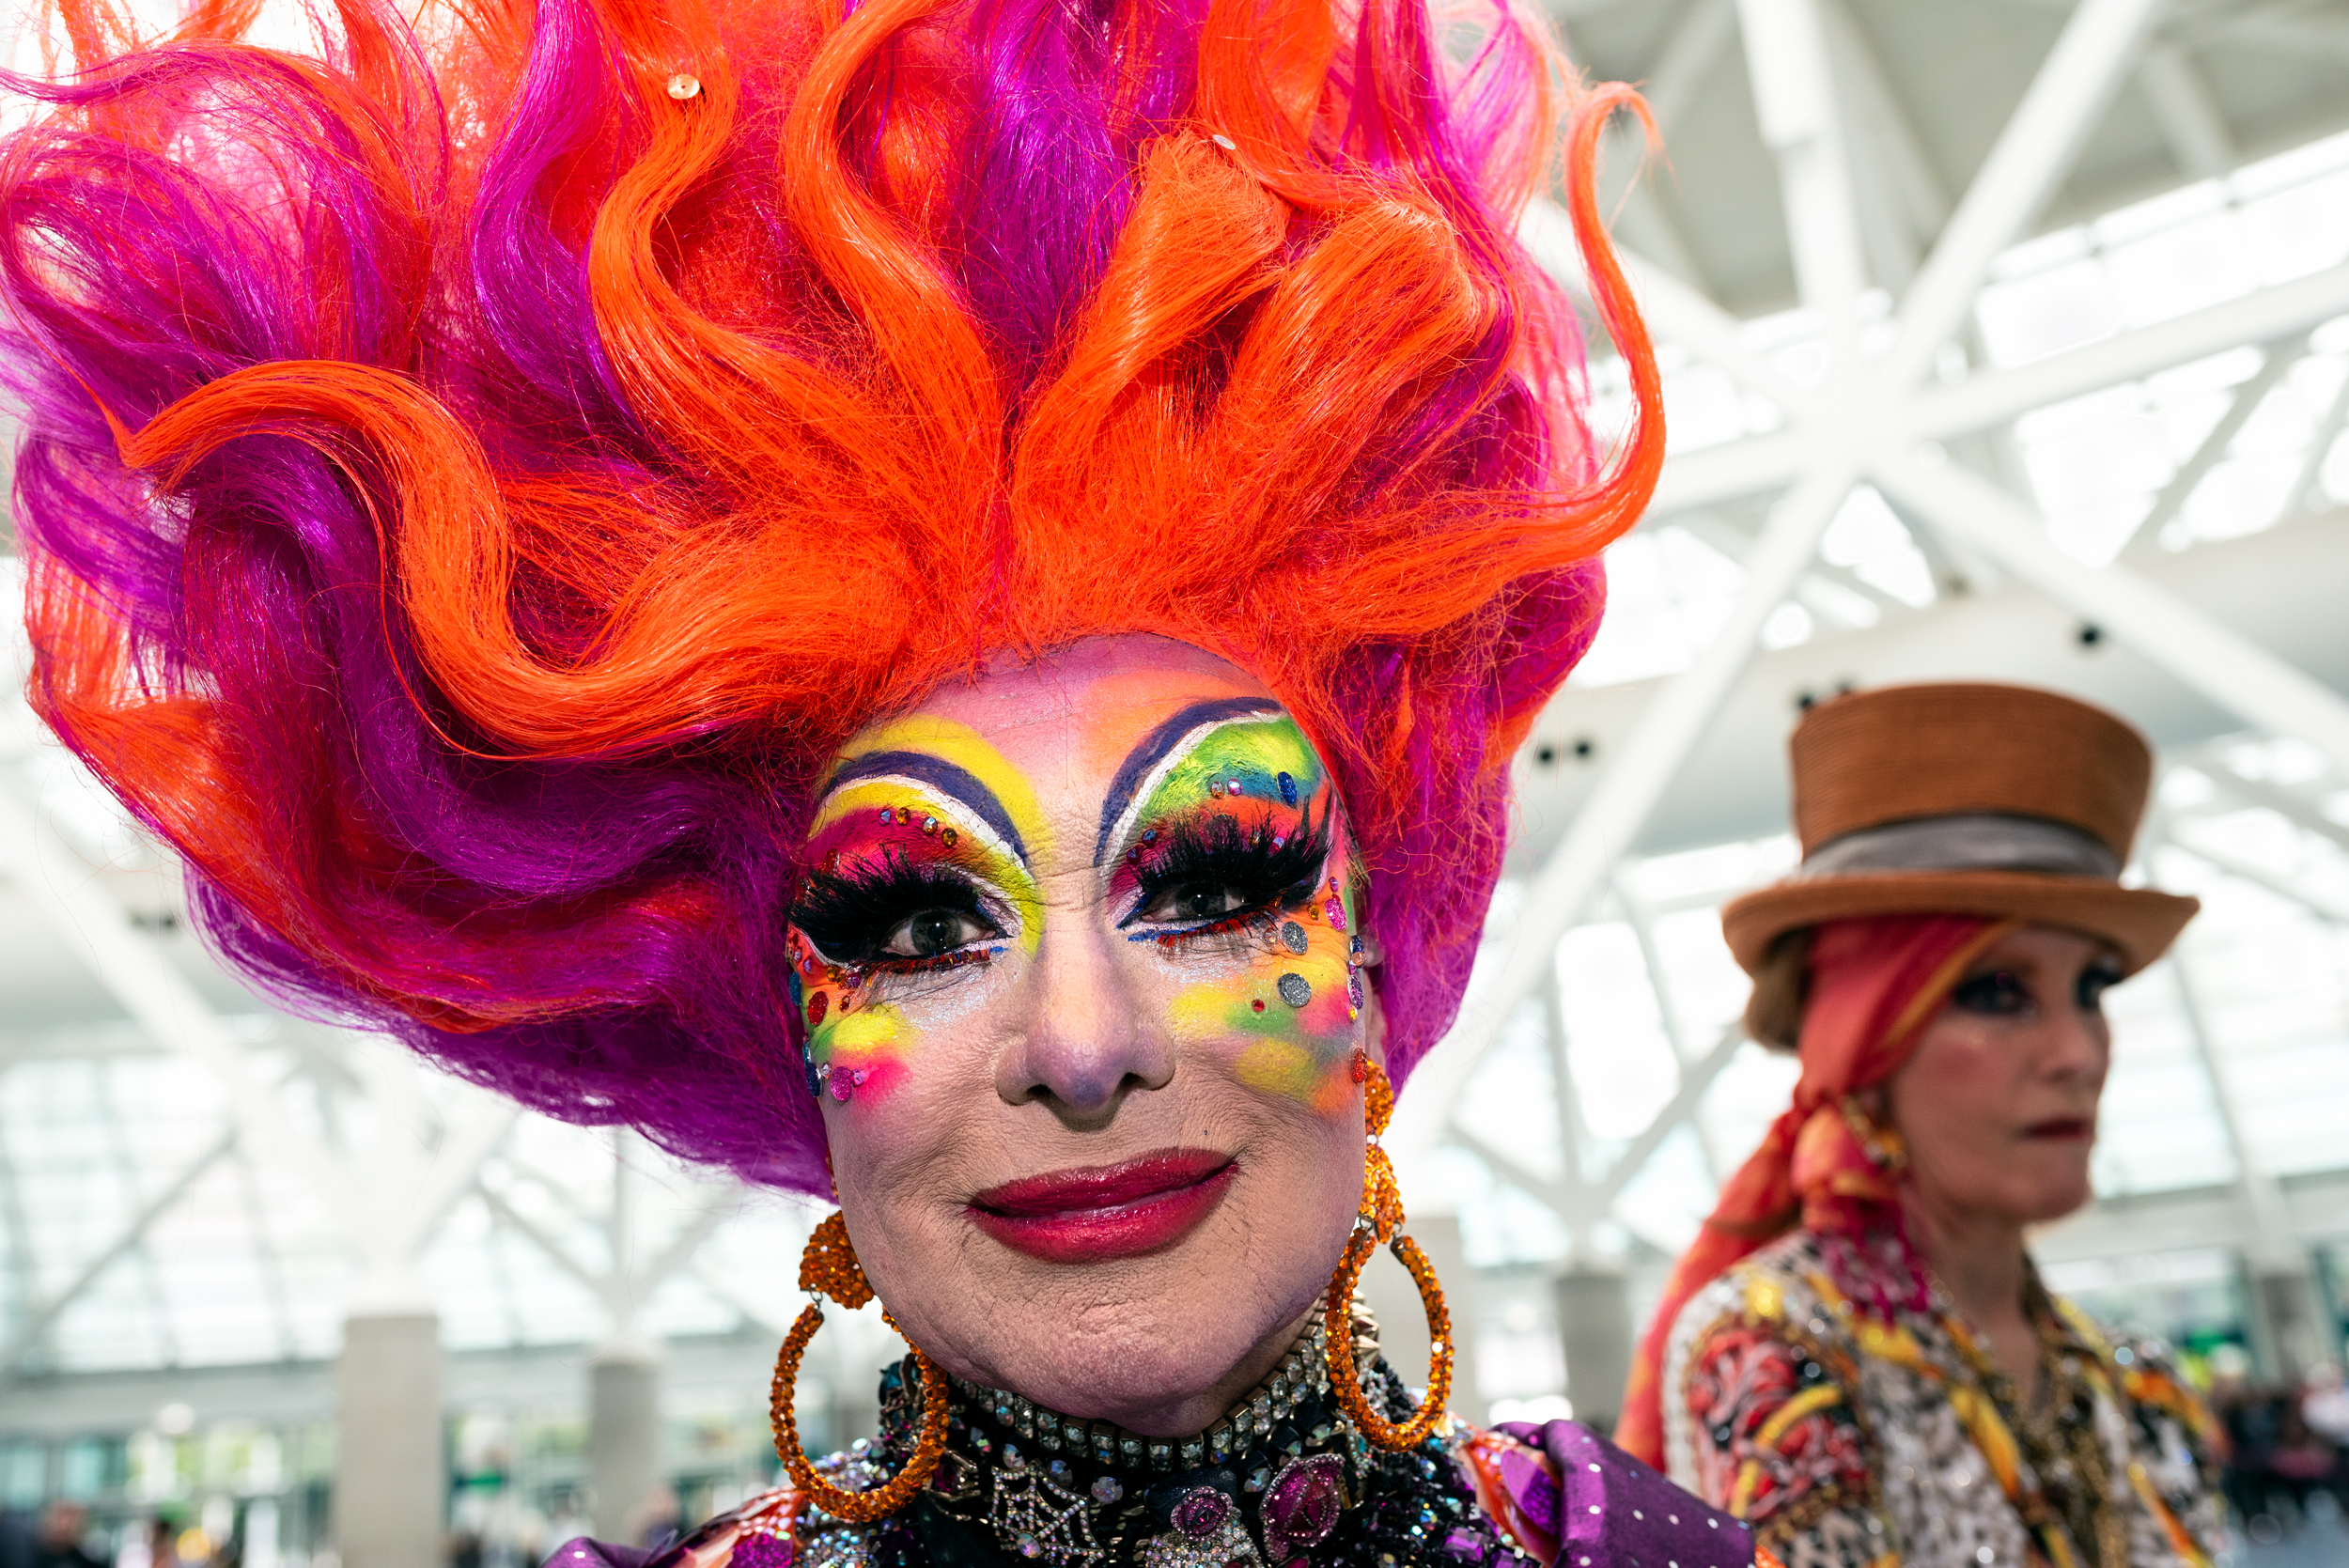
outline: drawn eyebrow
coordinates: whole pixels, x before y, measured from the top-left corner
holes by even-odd
[[[859,780],[879,776],[905,777],[935,788],[972,810],[1025,864],[1029,856],[1019,831],[996,795],[977,777],[957,765],[923,752],[892,751],[868,753],[845,764],[828,782],[827,795]]]
[[[1097,867],[1103,862],[1112,832],[1128,809],[1143,781],[1186,736],[1206,724],[1249,716],[1279,716],[1283,710],[1272,700],[1262,696],[1206,700],[1188,706],[1151,730],[1130,752],[1113,777],[1102,809],[1094,863]]]

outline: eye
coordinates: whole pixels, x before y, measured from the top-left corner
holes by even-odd
[[[944,908],[922,909],[900,921],[890,932],[880,947],[879,957],[926,958],[938,956],[996,934],[991,926],[964,911]]]
[[[2108,961],[2092,965],[2081,973],[2077,985],[2076,1002],[2080,1011],[2094,1013],[2100,1012],[2104,994],[2124,978],[2118,966]]]
[[[841,965],[917,968],[1004,932],[1001,918],[972,883],[956,871],[914,864],[893,853],[874,862],[811,873],[788,918],[823,958]]]
[[[2030,991],[2019,977],[2011,971],[1999,970],[1968,977],[1954,987],[1951,995],[1951,1005],[1967,1011],[1986,1016],[2017,1016],[2028,1010],[2031,1002]]]
[[[1141,908],[1137,917],[1146,922],[1174,924],[1211,920],[1248,908],[1252,900],[1249,890],[1212,883],[1187,883],[1163,890]]]

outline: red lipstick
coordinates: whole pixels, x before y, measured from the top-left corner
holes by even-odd
[[[974,1195],[968,1208],[973,1223],[1003,1245],[1047,1262],[1077,1264],[1133,1256],[1170,1247],[1206,1219],[1224,1197],[1237,1168],[1231,1156],[1209,1150],[1168,1148],[1106,1166],[1073,1168],[1014,1180]]]
[[[2053,1118],[2030,1125],[2023,1129],[2028,1138],[2054,1141],[2085,1141],[2093,1139],[2094,1124],[2092,1118],[2074,1117],[2070,1118]]]

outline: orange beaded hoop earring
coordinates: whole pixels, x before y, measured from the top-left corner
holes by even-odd
[[[1358,1048],[1353,1063],[1356,1079],[1365,1083],[1366,1154],[1363,1195],[1355,1228],[1325,1299],[1325,1343],[1330,1347],[1327,1370],[1334,1397],[1345,1414],[1373,1445],[1391,1452],[1406,1450],[1424,1440],[1445,1416],[1455,1360],[1450,1320],[1440,1285],[1421,1247],[1398,1233],[1405,1217],[1392,1161],[1378,1142],[1392,1117],[1394,1093],[1383,1070]],[[1387,1244],[1416,1283],[1426,1313],[1431,1350],[1430,1373],[1425,1395],[1417,1413],[1406,1422],[1392,1422],[1371,1406],[1361,1387],[1361,1369],[1350,1348],[1353,1339],[1349,1314],[1355,1288],[1377,1246]]]
[[[944,1452],[948,1423],[947,1381],[918,1345],[910,1347],[921,1379],[924,1404],[923,1424],[912,1457],[888,1483],[865,1492],[850,1492],[822,1480],[805,1455],[799,1437],[792,1403],[800,1361],[824,1318],[820,1301],[812,1300],[794,1324],[780,1351],[770,1389],[770,1419],[777,1454],[800,1492],[819,1511],[850,1524],[872,1523],[900,1509],[931,1478]],[[821,1293],[851,1312],[875,1297],[856,1256],[841,1213],[835,1212],[814,1229],[803,1252],[798,1284],[812,1296]],[[884,1321],[896,1327],[884,1312]]]

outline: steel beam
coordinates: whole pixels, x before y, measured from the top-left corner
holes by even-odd
[[[1627,892],[1620,878],[1610,878],[1610,887],[1635,940],[1648,986],[1657,1001],[1659,1020],[1671,1047],[1683,1088],[1690,1072],[1698,1063],[1693,1043],[1668,976],[1653,932],[1653,912]],[[1718,1185],[1721,1175],[1710,1140],[1704,1137],[1701,1126],[1695,1128],[1707,1178]],[[1690,1117],[1693,1124],[1693,1101]]]
[[[2303,343],[2290,340],[2265,345],[2263,361],[2253,376],[2235,389],[2233,398],[2216,424],[2159,493],[2146,517],[2139,523],[2119,552],[2123,559],[2139,557],[2159,547],[2159,534],[2174,520],[2194,489],[2227,455],[2232,443],[2269,393],[2279,382],[2302,351]]]
[[[2140,328],[2023,366],[1980,373],[1957,384],[1919,388],[1905,416],[1906,427],[1921,439],[1946,440],[2007,424],[2022,414],[2248,344],[2266,343],[2305,333],[2349,311],[2349,264],[2259,290],[2223,303]]]
[[[1574,1247],[1583,1246],[1583,1232],[1599,1217],[1593,1207],[1585,1155],[1588,1132],[1570,1057],[1570,1038],[1566,1026],[1563,982],[1554,963],[1541,988],[1544,1040],[1553,1077],[1555,1117],[1561,1150],[1562,1188],[1572,1203],[1569,1223],[1575,1228]]]
[[[2081,0],[2009,119],[1901,305],[1897,336],[1879,372],[1887,385],[1907,389],[1924,379],[1942,345],[1957,334],[1995,256],[2018,237],[2070,169],[2080,147],[2094,128],[2132,62],[2162,0]]]
[[[136,928],[86,863],[69,871],[81,859],[11,788],[0,784],[0,864],[62,939],[79,944],[91,968],[124,1010],[160,1042],[194,1059],[222,1089],[226,1111],[248,1149],[287,1168],[300,1185],[325,1198],[338,1212],[349,1213],[351,1188],[345,1173],[323,1149],[272,1110],[271,1094],[249,1071],[243,1050],[218,1017],[151,939]],[[41,863],[52,859],[59,862],[54,872]]]
[[[223,1134],[178,1172],[160,1191],[144,1203],[114,1238],[93,1254],[66,1284],[39,1304],[0,1347],[0,1377],[15,1373],[23,1358],[66,1311],[118,1261],[140,1247],[155,1221],[178,1204],[210,1169],[237,1145],[238,1136],[233,1130]]]
[[[1579,1248],[1580,1234],[1604,1213],[1603,1206],[1592,1206],[1585,1196],[1540,1175],[1511,1154],[1491,1142],[1476,1130],[1455,1120],[1447,1130],[1447,1139],[1468,1150],[1491,1169],[1493,1173],[1551,1208],[1566,1224]]]
[[[1599,1196],[1610,1207],[1630,1181],[1642,1170],[1673,1130],[1692,1121],[1705,1094],[1746,1042],[1741,1027],[1734,1024],[1725,1030],[1702,1060],[1683,1064],[1680,1082],[1673,1095],[1617,1159],[1598,1186]]]
[[[1660,134],[1669,136],[1726,52],[1736,29],[1735,0],[1692,0],[1657,53],[1655,67],[1640,85]]]
[[[2185,759],[2185,763],[2226,793],[2248,804],[2276,812],[2301,830],[2325,838],[2344,849],[2349,849],[2349,826],[2327,817],[2314,803],[2271,782],[2247,778],[2225,762],[2219,746],[2206,746]]]
[[[1740,28],[1762,137],[1778,163],[1795,273],[1802,304],[1819,319],[1834,374],[1848,374],[1859,362],[1858,304],[1868,282],[1840,97],[1836,93],[1819,0],[1736,0]]]
[[[1951,202],[1939,172],[1935,166],[1875,47],[1853,15],[1847,0],[1824,0],[1822,10],[1840,67],[1839,78],[1846,83],[1855,111],[1867,124],[1869,134],[1854,143],[1870,147],[1880,156],[1892,195],[1908,230],[1921,241],[1937,235],[1950,218]]]
[[[2239,1182],[2256,1224],[2255,1250],[2266,1254],[2279,1250],[2298,1254],[2286,1208],[2273,1175],[2263,1168],[2253,1150],[2230,1078],[2215,1046],[2207,1017],[2182,955],[2174,948],[2163,962],[2189,1037],[2211,1087],[2214,1107],[2236,1166]],[[2298,1257],[2299,1265],[2306,1267],[2305,1256]]]
[[[2291,337],[2349,312],[2349,266],[2345,264],[2015,368],[1980,372],[1958,384],[1923,386],[1887,416],[1916,438],[1947,442],[2010,423],[2026,412],[2152,375],[2243,345]],[[1809,426],[1671,456],[1647,516],[1655,519],[1783,488],[1801,473],[1836,431],[1821,428],[1813,394],[1766,390],[1773,379],[1781,389],[1793,386],[1741,343],[1735,320],[1685,288],[1676,293],[1641,284],[1641,297],[1661,339],[1679,345],[1779,402],[1793,421]],[[2336,407],[2337,417],[2349,418],[2349,386]],[[2321,451],[2310,459],[2310,483]]]
[[[2310,495],[2317,489],[2324,465],[2349,421],[2349,375],[2345,377],[2316,427],[2314,435],[2287,494],[2287,508],[2329,509],[2329,497],[2313,504]]]
[[[1617,252],[1652,334],[1730,373],[1750,390],[1780,403],[1798,404],[1810,395],[1743,343],[1741,323],[1722,307],[1669,271],[1620,245]],[[1587,304],[1590,295],[1587,274],[1570,217],[1552,201],[1537,198],[1530,202],[1520,221],[1518,238],[1540,266]]]
[[[2174,41],[2163,41],[2147,48],[2138,66],[2138,85],[2179,168],[2188,180],[2217,179],[2232,172],[2239,159],[2234,144],[2213,95],[2185,49]]]
[[[1871,466],[1882,488],[1937,525],[1975,543],[2012,573],[2119,639],[2191,688],[2271,734],[2298,737],[2324,752],[2344,776],[2349,776],[2349,700],[2195,607],[2121,567],[2092,568],[2057,547],[2037,517],[2000,489],[1952,462],[1928,468],[1909,452],[1881,454]]]
[[[1531,881],[1505,948],[1496,963],[1479,963],[1455,1026],[1417,1071],[1424,1088],[1399,1102],[1393,1147],[1415,1151],[1430,1145],[1450,1118],[1451,1100],[1487,1050],[1498,1028],[1555,966],[1557,943],[1579,920],[1710,723],[1755,650],[1763,625],[1815,557],[1819,538],[1852,488],[1853,474],[1831,467],[1811,474],[1777,505],[1746,565],[1747,577],[1736,601],[1712,642],[1690,667],[1665,682],[1589,796],[1565,837]]]
[[[2201,846],[2172,831],[2166,837],[2167,846],[2201,861],[2229,877],[2248,883],[2297,906],[2333,924],[2349,925],[2349,909],[2309,891],[2243,857],[2225,850]]]

